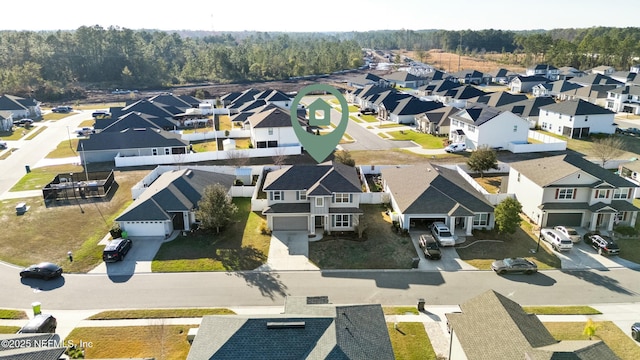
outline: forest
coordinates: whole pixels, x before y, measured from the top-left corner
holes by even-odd
[[[546,63],[557,67],[570,66],[583,70],[602,65],[613,66],[619,70],[626,70],[640,59],[640,28],[595,27],[579,29],[532,30],[528,31],[478,30],[447,31],[443,30],[393,30],[358,32],[318,33],[276,33],[254,32],[219,33],[190,31],[172,32],[93,26],[69,31],[44,32],[24,31],[0,31],[0,93],[8,93],[20,96],[33,96],[44,101],[81,97],[84,90],[91,89],[133,88],[139,89],[169,87],[183,84],[206,83],[223,83],[279,80],[356,68],[363,64],[362,48],[393,50],[404,49],[422,51],[436,49],[468,55],[500,53],[502,62],[526,67],[539,63]]]

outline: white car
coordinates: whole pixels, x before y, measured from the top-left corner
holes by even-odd
[[[431,231],[434,237],[441,246],[455,246],[455,239],[453,235],[447,226],[442,222],[434,222],[431,226]]]
[[[573,245],[572,241],[567,237],[558,231],[554,229],[542,229],[541,232],[542,238],[546,241],[550,243],[553,248],[557,251],[567,251],[572,249]]]
[[[444,150],[449,153],[466,151],[467,147],[466,148],[466,144],[462,143],[454,143],[449,145],[444,149]]]
[[[5,141],[0,140],[0,149],[6,149],[8,145],[7,144]]]
[[[573,228],[564,226],[555,226],[554,229],[558,231],[564,235],[568,238],[574,243],[576,243],[580,242],[581,238],[577,231]]]

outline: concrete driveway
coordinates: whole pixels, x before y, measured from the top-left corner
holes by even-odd
[[[131,276],[136,273],[151,273],[151,263],[163,242],[169,241],[163,237],[131,237],[133,245],[123,261],[112,263],[107,263],[103,262],[88,273],[93,274],[106,274],[110,277],[114,276]],[[99,243],[104,246],[109,240],[107,236]]]
[[[426,231],[422,232],[414,232],[410,233],[411,239],[417,254],[420,259],[418,266],[418,270],[433,271],[447,271],[470,270],[476,270],[478,269],[461,260],[457,252],[454,247],[441,247],[441,259],[437,260],[432,260],[425,257],[423,252],[418,244],[419,238],[422,233],[426,233]]]
[[[308,249],[309,237],[307,231],[275,231],[272,233],[267,263],[257,268],[256,271],[306,270],[320,270],[317,266],[311,263],[308,258]]]

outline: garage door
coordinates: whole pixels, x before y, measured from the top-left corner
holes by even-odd
[[[571,226],[581,226],[582,222],[582,218],[583,214],[581,213],[551,213],[547,215],[547,226],[549,227],[558,225]]]
[[[298,216],[292,216],[290,217],[273,217],[273,231],[281,231],[285,230],[292,231],[308,231],[308,217]]]
[[[165,236],[165,227],[164,222],[161,222],[127,222],[121,225],[122,229],[127,232],[128,236]]]

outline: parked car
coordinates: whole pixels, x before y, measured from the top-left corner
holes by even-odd
[[[132,246],[132,241],[129,239],[125,239],[119,238],[113,240],[107,245],[103,251],[103,261],[108,262],[113,262],[122,261],[131,248]]]
[[[34,121],[32,119],[26,118],[22,118],[24,119],[18,119],[13,121],[13,124],[19,126],[25,126],[32,125]]]
[[[533,262],[527,259],[518,257],[516,258],[506,258],[502,260],[497,260],[492,263],[491,267],[496,273],[501,275],[512,272],[518,272],[523,273],[529,275],[537,272],[537,265]]]
[[[543,239],[549,243],[550,243],[554,250],[559,251],[567,251],[572,249],[573,245],[572,241],[568,237],[564,236],[561,232],[554,229],[542,229],[541,232]]]
[[[20,278],[37,278],[41,279],[48,280],[58,277],[62,275],[63,271],[61,267],[55,264],[48,262],[44,262],[32,265],[24,269],[20,273]]]
[[[449,153],[459,152],[466,151],[467,147],[466,148],[466,144],[462,143],[454,143],[447,146],[446,146],[444,150]]]
[[[107,111],[99,110],[92,112],[92,117],[95,118],[102,118],[109,117],[112,115]]]
[[[640,129],[633,127],[635,128],[628,128],[624,130],[624,133],[628,135],[635,136],[640,136]]]
[[[429,259],[436,260],[441,258],[441,252],[439,246],[437,242],[433,236],[429,234],[422,234],[419,239],[419,245],[423,252],[425,256]]]
[[[606,238],[601,235],[596,234],[592,234],[584,241],[589,244],[601,255],[619,255],[620,249],[613,239],[606,237]]]
[[[55,333],[57,325],[57,319],[53,316],[49,314],[38,314],[19,330],[17,333]]]
[[[431,231],[436,240],[440,246],[455,246],[455,239],[448,227],[442,222],[434,222],[431,226]]]
[[[633,339],[640,342],[640,322],[635,322],[631,327],[631,334]]]
[[[57,113],[68,113],[72,111],[73,110],[72,107],[68,106],[58,106],[53,108],[52,107],[52,112]]]
[[[360,113],[364,115],[365,114],[374,114],[376,113],[374,109],[372,108],[364,108],[360,110]]]
[[[6,142],[1,140],[0,141],[0,149],[6,149],[8,146]]]
[[[575,229],[571,227],[561,226],[555,226],[554,229],[558,231],[568,238],[574,243],[578,243],[581,239],[579,234],[578,233]]]

